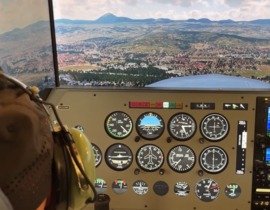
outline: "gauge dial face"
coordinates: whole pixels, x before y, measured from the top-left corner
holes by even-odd
[[[188,184],[189,183],[183,182],[177,182],[174,186],[174,191],[177,196],[185,197],[186,196],[190,193],[190,188]]]
[[[125,180],[121,179],[116,179],[112,184],[112,188],[115,193],[118,194],[122,194],[126,192],[128,187],[127,182]]]
[[[132,187],[134,192],[138,195],[145,195],[148,191],[148,186],[146,182],[142,180],[138,180],[134,182]]]
[[[195,121],[191,115],[184,113],[179,113],[175,115],[169,120],[168,129],[169,132],[175,139],[180,140],[187,140],[191,138],[194,134],[196,130],[196,125]]]
[[[196,183],[195,188],[195,193],[197,197],[201,200],[205,202],[209,202],[215,200],[218,196],[220,191],[220,187],[218,185],[214,180],[209,178],[205,178]]]
[[[120,111],[116,111],[107,116],[106,120],[105,121],[105,129],[108,134],[109,135],[114,138],[117,139],[122,139],[126,137],[131,133],[133,126],[133,124],[131,118],[128,114],[125,113]]]
[[[161,149],[158,147],[154,145],[143,145],[138,151],[136,157],[137,163],[139,166],[141,168],[147,171],[155,171],[159,169],[162,165],[164,161],[164,155]]]
[[[109,147],[106,151],[105,158],[107,163],[109,167],[115,170],[119,170],[118,171],[127,169],[131,164],[133,160],[133,156],[131,151],[129,147],[123,144],[119,144],[114,144]]]
[[[226,167],[228,163],[228,157],[226,153],[222,148],[215,146],[210,146],[212,147],[208,147],[203,150],[200,155],[200,164],[203,169],[207,172],[212,173],[218,173],[224,170]]]
[[[201,124],[201,132],[204,137],[208,140],[213,141],[218,141],[223,139],[228,134],[229,130],[229,124],[226,118],[223,116],[219,114],[215,113],[207,115],[202,121]]]
[[[195,163],[195,154],[193,150],[189,147],[187,146],[180,145],[176,146],[169,151],[167,160],[169,165],[174,171],[179,172],[186,172],[192,169]]]
[[[164,122],[162,118],[157,114],[152,112],[148,112],[139,116],[139,117],[136,123],[136,128],[139,135],[145,139],[149,140],[153,140],[156,139],[161,136],[164,130]]]
[[[229,198],[234,199],[240,196],[241,192],[241,189],[239,185],[234,183],[232,183],[228,184],[225,188],[224,193],[225,191],[225,196],[226,194]]]
[[[107,185],[106,181],[101,178],[97,178],[96,180],[95,178],[95,188],[98,194],[99,193],[104,193],[107,189]]]
[[[102,153],[99,147],[96,145],[92,143],[93,152],[94,152],[95,163],[95,167],[98,167],[102,160]]]

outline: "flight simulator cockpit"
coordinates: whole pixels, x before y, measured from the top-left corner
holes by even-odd
[[[270,210],[270,28],[267,20],[242,21],[238,20],[183,19],[161,18],[149,18],[119,15],[113,4],[123,11],[128,8],[116,1],[95,1],[83,4],[78,1],[73,5],[76,11],[83,11],[87,8],[92,15],[97,14],[96,18],[82,19],[79,13],[67,13],[69,2],[62,0],[48,0],[48,11],[49,17],[47,22],[38,22],[25,28],[24,32],[32,32],[36,36],[42,36],[46,27],[50,33],[51,49],[45,41],[39,43],[31,55],[24,52],[11,56],[2,52],[0,47],[1,65],[7,73],[24,81],[39,86],[43,100],[54,105],[62,121],[67,127],[79,129],[89,138],[94,156],[94,165],[93,184],[98,195],[106,195],[110,198],[106,208],[112,210],[207,210],[211,209],[234,210]],[[52,122],[58,123],[52,109],[48,109]],[[97,209],[94,204],[87,204],[82,210]],[[151,1],[156,9],[163,3]],[[103,10],[107,4],[111,5],[111,10]],[[15,37],[16,30],[7,33]],[[41,55],[36,61],[33,55]],[[133,8],[142,8],[134,3]],[[0,42],[6,34],[0,35]],[[30,50],[28,41],[27,50]]]
[[[166,80],[163,85],[159,83],[150,85],[146,88],[132,89],[106,88],[102,89],[88,88],[60,88],[52,89],[47,100],[54,103],[64,121],[70,126],[81,126],[90,137],[94,149],[96,168],[96,180],[95,185],[97,192],[107,194],[111,197],[110,205],[111,209],[134,209],[138,210],[147,209],[153,210],[196,209],[204,210],[209,209],[269,209],[269,198],[270,172],[269,163],[270,145],[269,141],[270,119],[270,105],[269,84],[255,84],[252,80],[228,76],[213,75],[207,76],[193,76],[179,79],[179,85],[183,84],[194,85],[194,88],[186,87],[166,87],[166,83],[170,85],[170,79]],[[204,83],[219,80],[219,85],[215,88],[205,88],[191,81],[197,77]],[[230,78],[235,84],[229,84]]]

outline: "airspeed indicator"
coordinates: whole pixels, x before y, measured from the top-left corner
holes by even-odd
[[[105,121],[105,129],[108,134],[109,135],[114,138],[117,139],[122,139],[126,137],[131,133],[133,126],[133,124],[131,118],[128,114],[125,113],[120,111],[116,111],[107,116],[106,120]]]

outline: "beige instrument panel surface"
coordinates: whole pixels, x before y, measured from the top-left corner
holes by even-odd
[[[89,139],[100,149],[98,158],[102,158],[96,168],[96,191],[108,194],[111,198],[110,209],[117,210],[207,210],[211,209],[234,210],[251,210],[251,205],[254,143],[254,134],[257,97],[269,97],[269,93],[261,91],[213,91],[150,89],[95,89],[57,88],[52,90],[47,100],[55,105],[62,120],[68,127],[82,126]],[[172,132],[168,131],[172,116],[178,116],[171,126]],[[114,125],[118,122],[121,124],[118,128]],[[181,139],[188,135],[189,139]],[[105,132],[107,127],[110,132]],[[192,126],[196,127],[192,132]],[[200,131],[204,130],[205,135]],[[192,119],[187,119],[188,115]],[[87,209],[92,209],[90,205]],[[183,118],[182,113],[186,114]]]

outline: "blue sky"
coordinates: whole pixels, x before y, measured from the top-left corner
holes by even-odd
[[[239,20],[270,19],[270,0],[53,0],[55,8],[55,12],[54,14],[56,18],[83,19],[90,20],[94,20],[98,18],[102,15],[109,12],[119,16],[123,16],[133,18],[167,18],[181,20],[192,18],[208,18],[212,20],[230,19]],[[46,0],[0,0],[0,34],[11,30],[15,28],[22,28],[40,20],[48,20],[48,6]]]

